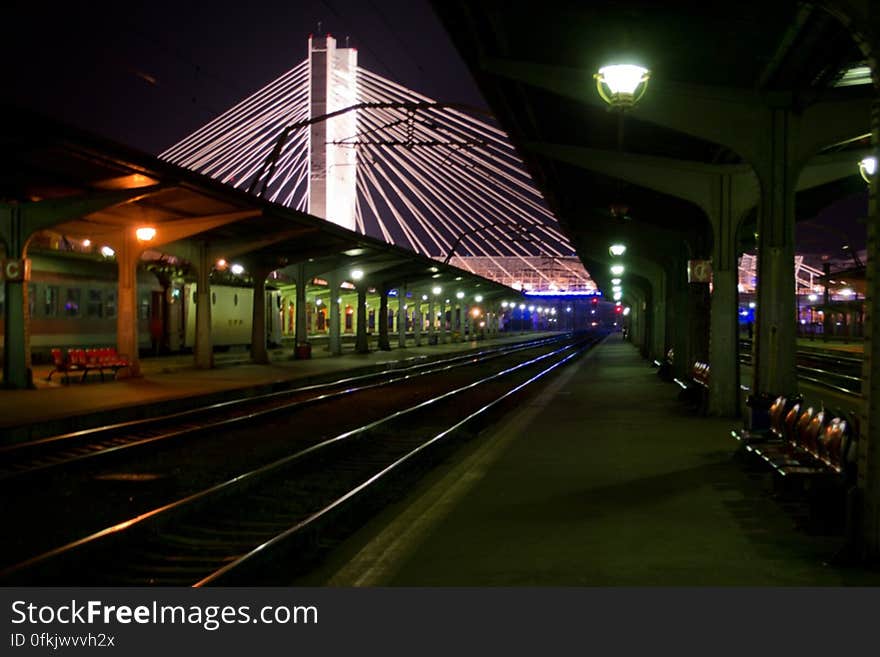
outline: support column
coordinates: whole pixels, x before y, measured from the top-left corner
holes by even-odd
[[[4,387],[21,389],[34,388],[30,358],[28,285],[29,269],[25,247],[27,239],[22,207],[16,203],[3,207],[5,214],[5,254],[9,261],[4,260],[4,267],[10,270],[2,272],[5,298],[4,317],[4,334],[3,383]]]
[[[338,301],[340,292],[340,276],[338,271],[332,271],[328,276],[328,281],[330,289],[329,310],[329,338],[328,347],[331,355],[337,356],[342,354],[340,331],[340,305]]]
[[[391,351],[390,347],[388,325],[389,320],[388,311],[388,290],[386,286],[382,285],[379,290],[380,298],[380,302],[377,319],[379,332],[379,341],[378,348],[383,351]]]
[[[672,331],[672,345],[674,349],[674,363],[673,367],[674,375],[680,379],[686,379],[693,361],[690,353],[688,341],[690,296],[687,282],[683,274],[684,264],[677,261],[674,275],[675,281],[672,293],[672,315],[671,319]]]
[[[251,336],[251,358],[254,363],[261,364],[269,364],[269,359],[266,344],[266,303],[265,284],[266,278],[270,272],[263,269],[257,269],[252,272],[253,281],[252,327]]]
[[[449,331],[449,327],[446,320],[446,302],[444,298],[440,302],[440,325],[439,327],[441,338],[440,342],[445,344],[449,342],[450,338]]]
[[[308,335],[306,305],[306,291],[307,283],[305,265],[298,265],[296,272],[296,278],[295,325],[295,342],[296,346],[301,346],[308,343]]]
[[[282,336],[286,335],[290,332],[289,319],[289,305],[290,307],[289,298],[285,295],[282,300],[282,320],[281,324]]]
[[[867,255],[864,330],[865,339],[863,369],[861,433],[858,445],[858,476],[857,491],[849,501],[848,525],[853,525],[847,532],[859,555],[875,562],[880,556],[880,335],[876,334],[880,312],[880,278],[877,267],[880,256],[880,181],[876,174],[871,181],[869,189],[867,228]],[[871,114],[871,146],[875,156],[880,154],[880,99],[875,87],[875,94]],[[880,53],[880,42],[874,42],[873,74],[876,85],[880,77],[878,57]],[[880,30],[880,12],[874,4],[869,4],[873,13],[871,26]]]
[[[398,325],[398,347],[402,349],[406,347],[406,326],[407,322],[406,313],[406,300],[404,288],[400,288],[398,296],[397,321]]]
[[[462,303],[460,312],[461,322],[461,332],[463,340],[467,343],[473,336],[473,323],[470,316],[470,306],[466,303]]]
[[[755,336],[753,390],[758,393],[789,394],[798,391],[795,361],[795,314],[796,310],[794,270],[794,209],[796,172],[791,154],[796,136],[790,111],[775,108],[770,113],[771,118],[767,137],[767,150],[755,167],[762,190],[758,221],[758,250],[756,332]]]
[[[429,298],[429,308],[428,312],[429,316],[428,331],[428,340],[429,344],[434,344],[435,342],[434,338],[436,334],[435,324],[437,319],[435,313],[435,298],[433,294]]]
[[[369,353],[369,347],[367,335],[367,326],[366,297],[367,293],[366,286],[362,285],[357,288],[357,304],[356,345],[355,349],[357,354],[364,354]]]
[[[196,324],[194,354],[195,358],[195,367],[203,369],[209,369],[214,368],[212,336],[210,276],[213,265],[210,256],[207,243],[199,243],[198,248],[198,263],[196,267],[197,282],[196,291]]]
[[[140,376],[138,333],[138,311],[137,268],[142,249],[138,244],[132,230],[125,230],[115,246],[118,270],[117,315],[117,352],[128,359],[130,367],[120,371],[123,376]]]
[[[421,346],[421,337],[423,320],[423,316],[421,308],[422,298],[417,292],[414,296],[413,331],[414,337],[414,343],[416,347]]]

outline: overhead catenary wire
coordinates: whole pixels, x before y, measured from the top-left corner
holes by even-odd
[[[530,279],[549,286],[560,271],[572,288],[588,286],[589,278],[503,130],[457,107],[450,107],[358,66],[352,73],[338,74],[332,80],[346,81],[345,90],[356,88],[356,96],[332,84],[329,103],[335,118],[326,119],[336,132],[324,147],[356,151],[330,166],[355,166],[353,200],[355,230],[407,246],[424,255],[440,259],[454,257],[459,265],[472,270],[480,262],[508,282]],[[310,151],[317,146],[312,141],[308,63],[306,59],[162,153],[162,157],[242,189],[257,189],[268,200],[306,212],[312,179]],[[351,117],[346,110],[354,104],[359,107]],[[343,124],[351,134],[338,134]]]

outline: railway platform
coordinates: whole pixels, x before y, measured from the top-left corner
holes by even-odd
[[[335,377],[393,369],[422,361],[428,361],[449,354],[481,349],[488,346],[529,340],[554,333],[529,332],[476,341],[443,343],[436,345],[409,346],[388,351],[373,350],[367,354],[344,353],[337,357],[329,357],[329,353],[321,348],[313,349],[311,359],[293,361],[291,349],[271,351],[269,365],[252,364],[246,352],[217,354],[215,369],[195,369],[192,356],[184,355],[141,359],[142,377],[79,383],[75,373],[68,384],[63,384],[56,375],[51,383],[45,382],[52,366],[44,365],[34,367],[34,379],[39,382],[37,390],[0,390],[0,444],[45,437],[92,427],[184,410],[198,404],[215,403],[242,396],[260,394],[294,382],[305,385],[325,381]]]
[[[663,585],[772,586],[879,585],[880,573],[833,564],[843,537],[808,531],[771,492],[769,476],[744,468],[729,433],[736,421],[693,416],[678,403],[675,386],[662,382],[632,346],[614,335],[545,384],[540,392],[422,480],[416,489],[353,534],[313,573],[292,583],[299,585],[364,586],[642,586]]]

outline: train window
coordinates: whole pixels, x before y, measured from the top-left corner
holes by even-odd
[[[46,317],[54,317],[58,315],[59,309],[59,303],[60,295],[58,286],[46,285],[42,297],[42,305],[43,315]]]
[[[80,316],[81,293],[81,289],[77,288],[67,288],[66,293],[66,300],[64,306],[65,315],[69,317],[75,317]]]
[[[150,318],[151,299],[149,291],[148,293],[141,294],[139,298],[138,311],[138,318],[141,320],[145,320]]]
[[[106,290],[105,303],[105,316],[108,318],[115,318],[117,314],[116,297],[116,289]]]
[[[104,309],[102,291],[99,289],[89,289],[87,296],[86,316],[90,318],[102,318]]]
[[[238,295],[236,292],[234,295],[234,306],[237,306],[238,304]]]

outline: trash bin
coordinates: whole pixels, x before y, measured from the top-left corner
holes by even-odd
[[[311,355],[311,343],[304,343],[302,344],[298,344],[295,349],[295,355],[296,359],[310,359]]]
[[[770,425],[770,415],[769,411],[777,396],[767,393],[756,393],[748,396],[746,402],[748,409],[746,426],[745,428],[750,431],[757,431],[769,429]]]

